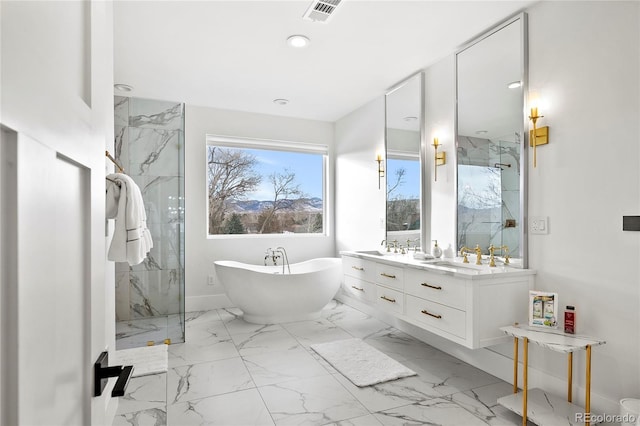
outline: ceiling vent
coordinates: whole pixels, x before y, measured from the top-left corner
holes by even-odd
[[[316,22],[321,22],[326,23],[333,15],[336,9],[342,0],[314,0],[309,7],[303,16],[303,19],[308,20]]]

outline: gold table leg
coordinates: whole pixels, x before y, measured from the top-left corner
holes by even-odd
[[[518,389],[517,383],[518,381],[518,338],[514,336],[514,359],[513,380],[513,393],[516,394]]]
[[[589,344],[586,348],[586,384],[585,389],[586,387],[585,393],[586,391],[585,400],[585,422],[586,426],[590,426],[590,398],[591,376],[591,347]]]
[[[525,337],[523,340],[523,404],[522,425],[525,426],[527,425],[527,400],[528,394],[527,390],[528,384],[528,338]]]
[[[568,402],[572,402],[572,380],[573,358],[573,352],[569,352],[568,355],[568,381],[567,396],[567,400]]]

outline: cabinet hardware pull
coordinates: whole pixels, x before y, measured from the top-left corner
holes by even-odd
[[[441,315],[431,313],[425,310],[423,310],[420,312],[424,314],[439,319],[443,318],[442,317]]]
[[[363,271],[364,269],[365,268],[354,266],[352,266],[352,268],[359,271]]]
[[[381,299],[383,299],[390,302],[395,303],[396,303],[396,300],[394,299],[388,298],[385,296],[381,296]]]
[[[437,286],[431,285],[427,283],[421,283],[421,285],[426,287],[438,290],[442,290],[442,288],[441,286]]]
[[[356,290],[360,291],[364,291],[363,288],[360,288],[352,285],[351,287]]]
[[[394,275],[390,275],[385,273],[381,273],[380,275],[385,277],[394,279],[397,277]]]

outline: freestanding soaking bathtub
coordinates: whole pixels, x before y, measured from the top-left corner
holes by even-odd
[[[341,258],[318,258],[290,265],[290,272],[282,273],[283,266],[267,266],[247,264],[234,261],[215,261],[215,272],[227,295],[233,304],[243,311],[243,318],[248,322],[260,324],[270,324],[318,318],[322,309],[336,294],[340,286],[342,271]]]

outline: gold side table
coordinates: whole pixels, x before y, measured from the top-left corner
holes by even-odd
[[[591,347],[606,344],[604,340],[564,333],[558,330],[516,325],[499,328],[508,335],[514,337],[514,367],[513,394],[498,399],[498,403],[510,410],[522,415],[523,420],[522,425],[526,426],[528,418],[538,425],[551,424],[557,424],[588,425],[592,424],[590,406],[591,368]],[[551,350],[568,354],[568,369],[567,402],[562,400],[539,389],[528,390],[528,346],[530,342]],[[573,353],[580,350],[586,350],[586,359],[585,408],[580,407],[572,403],[573,357]],[[518,394],[518,345],[519,339],[523,339],[523,383],[522,392]]]

